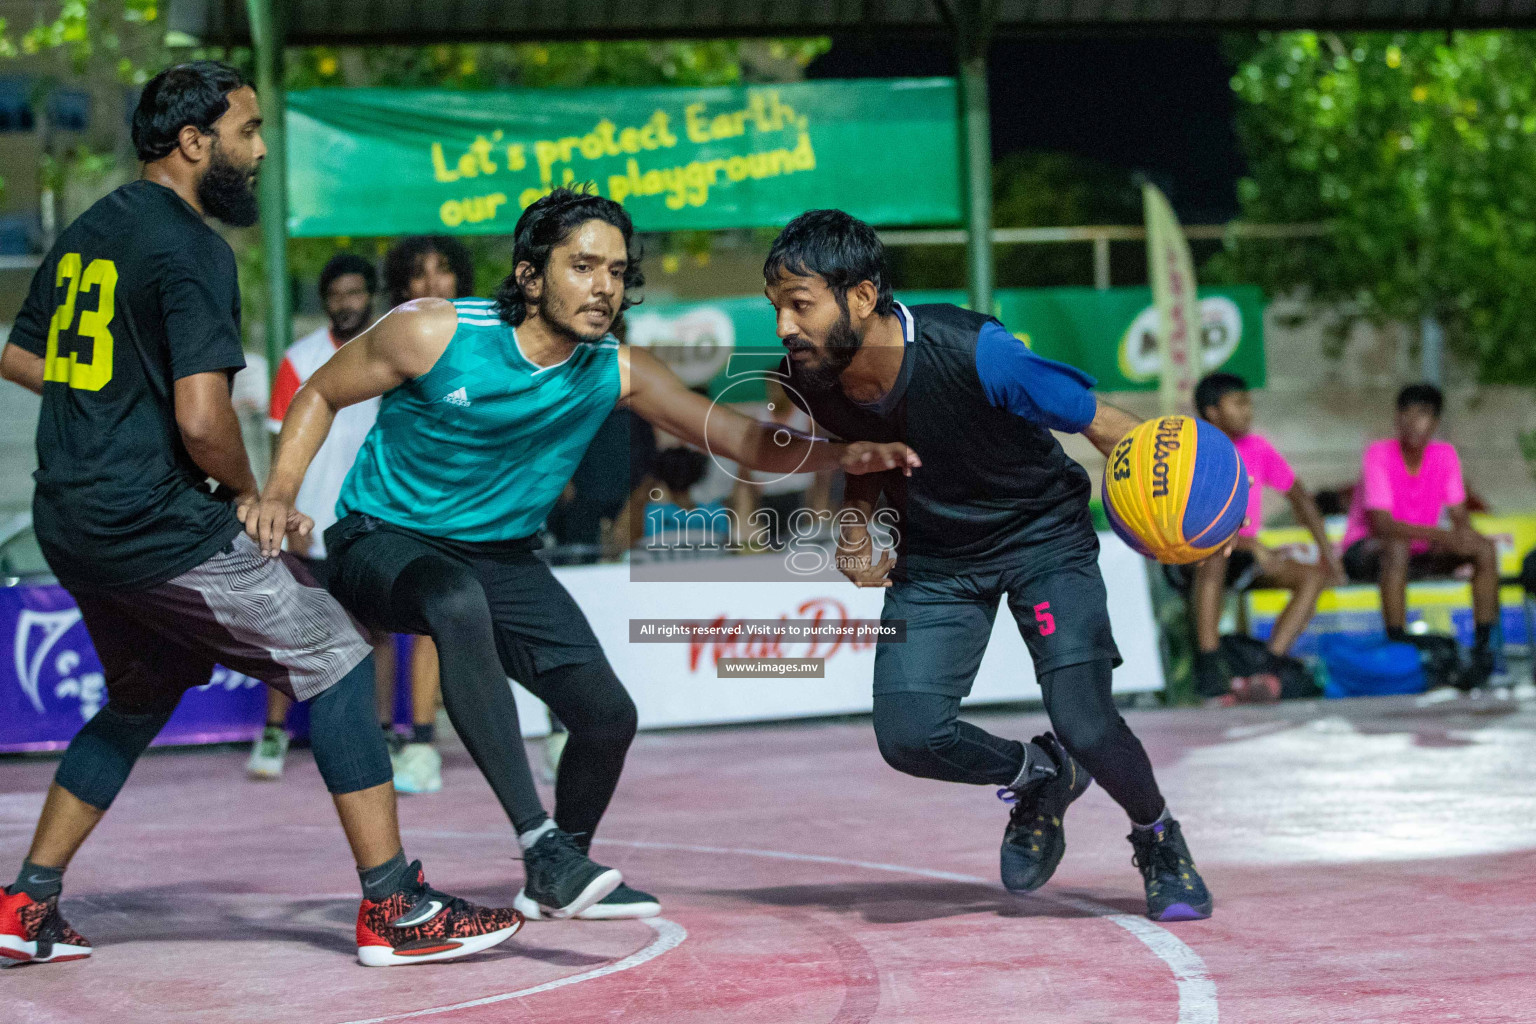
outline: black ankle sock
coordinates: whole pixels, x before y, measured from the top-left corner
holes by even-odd
[[[411,880],[407,876],[408,863],[402,850],[389,860],[375,867],[358,871],[365,899],[375,902],[382,901],[405,886]]]
[[[11,893],[25,892],[34,900],[40,902],[60,893],[62,888],[62,877],[65,869],[37,865],[25,858],[16,880],[9,888]]]
[[[1474,650],[1481,651],[1487,651],[1491,644],[1494,624],[1490,623],[1475,624]]]
[[[435,723],[421,724],[413,724],[411,743],[417,743],[432,744],[435,740]]]
[[[1407,633],[1405,627],[1386,627],[1386,636],[1389,642],[1407,642]]]

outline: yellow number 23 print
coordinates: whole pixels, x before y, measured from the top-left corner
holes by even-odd
[[[45,354],[44,381],[66,383],[73,388],[97,392],[112,378],[114,339],[109,327],[114,315],[115,290],[119,274],[113,261],[95,258],[82,270],[82,260],[79,252],[64,253],[58,262],[55,289],[67,285],[65,301],[56,308],[50,327]],[[72,333],[79,339],[91,339],[89,361],[82,361],[78,350],[82,345],[68,345],[68,352],[60,352],[60,337]],[[95,309],[80,309],[76,324],[77,302],[81,295],[95,290],[96,296]]]

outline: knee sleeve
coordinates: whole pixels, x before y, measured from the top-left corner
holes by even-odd
[[[127,779],[135,762],[164,726],[175,707],[138,714],[120,713],[108,702],[81,730],[70,743],[55,775],[55,782],[84,803],[103,811],[108,809]]]
[[[374,701],[373,660],[370,654],[338,682],[309,702],[311,745],[316,764],[329,791],[334,795],[356,792],[392,781],[393,773],[385,741],[376,721]]]

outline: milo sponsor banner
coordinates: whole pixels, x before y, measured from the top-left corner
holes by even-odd
[[[997,313],[1002,322],[1041,355],[1074,365],[1097,378],[1100,391],[1158,391],[1161,382],[1160,317],[1149,288],[1062,288],[1058,289],[1005,289],[997,294]],[[1199,328],[1194,340],[1197,353],[1195,378],[1220,368],[1239,375],[1255,388],[1266,382],[1263,342],[1264,295],[1259,287],[1242,285],[1224,288],[1201,288],[1198,293]]]
[[[689,89],[681,88],[467,91],[384,89],[311,89],[287,94],[290,232],[297,236],[391,235],[417,233],[510,234],[521,210],[555,187],[584,183],[626,206],[639,230],[696,230],[781,225],[810,207],[839,207],[877,225],[952,224],[960,219],[955,90],[951,78],[853,80]]]
[[[1041,355],[1073,365],[1095,376],[1101,391],[1157,391],[1160,381],[1159,316],[1149,288],[1060,288],[1056,289],[998,289],[994,311],[1008,328]],[[775,367],[783,352],[776,336],[773,309],[760,295],[683,304],[642,303],[626,314],[630,342],[652,348],[693,387],[709,387],[712,397],[721,397],[729,387],[729,400],[760,401],[763,396],[760,383],[753,391],[752,380]],[[1257,286],[1200,289],[1199,375],[1220,368],[1240,375],[1256,388],[1266,380],[1263,344],[1263,294]],[[898,299],[909,304],[932,302],[965,303],[961,291],[898,292]]]

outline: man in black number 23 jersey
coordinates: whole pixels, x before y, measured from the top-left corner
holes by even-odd
[[[1095,778],[1131,817],[1133,857],[1143,876],[1150,917],[1165,921],[1207,918],[1213,902],[1166,807],[1146,753],[1113,704],[1110,673],[1120,660],[1111,632],[1085,470],[1066,455],[1050,430],[1084,434],[1104,454],[1138,421],[1095,397],[1092,378],[1036,355],[992,317],[946,304],[907,307],[894,300],[880,241],[870,226],[838,210],[814,210],[795,218],[776,239],[765,264],[766,288],[788,356],[781,369],[788,394],[825,430],[845,441],[907,442],[924,460],[908,477],[887,473],[849,477],[843,505],[865,524],[882,492],[900,517],[897,553],[871,565],[872,545],[864,525],[840,531],[839,566],[858,586],[888,586],[882,620],[905,620],[905,643],[878,643],[872,716],[880,750],[890,765],[913,776],[996,787],[1013,806],[1000,853],[1002,881],[1010,891],[1034,891],[1049,879],[1064,853],[1063,815]],[[1055,730],[1027,743],[995,736],[957,717],[983,657],[1004,593],[1034,662],[1047,713]]]
[[[203,221],[206,215],[240,227],[257,220],[253,182],[265,149],[256,94],[232,67],[203,61],[169,67],[145,86],[131,129],[144,174],[102,199],[65,230],[36,275],[0,360],[0,374],[42,395],[33,522],[52,571],[75,598],[105,671],[109,701],[79,732],[63,755],[17,881],[0,892],[0,955],[26,962],[89,957],[92,947],[58,912],[62,875],[186,690],[206,683],[216,662],[249,675],[298,700],[309,700],[314,757],[333,799],[358,866],[364,893],[357,928],[360,962],[381,967],[461,957],[504,941],[522,924],[516,911],[483,909],[432,889],[401,850],[389,753],[374,719],[370,649],[349,616],[291,557],[267,560],[243,531],[236,509],[258,496],[230,398],[231,375],[243,366],[235,260],[230,247]]]

